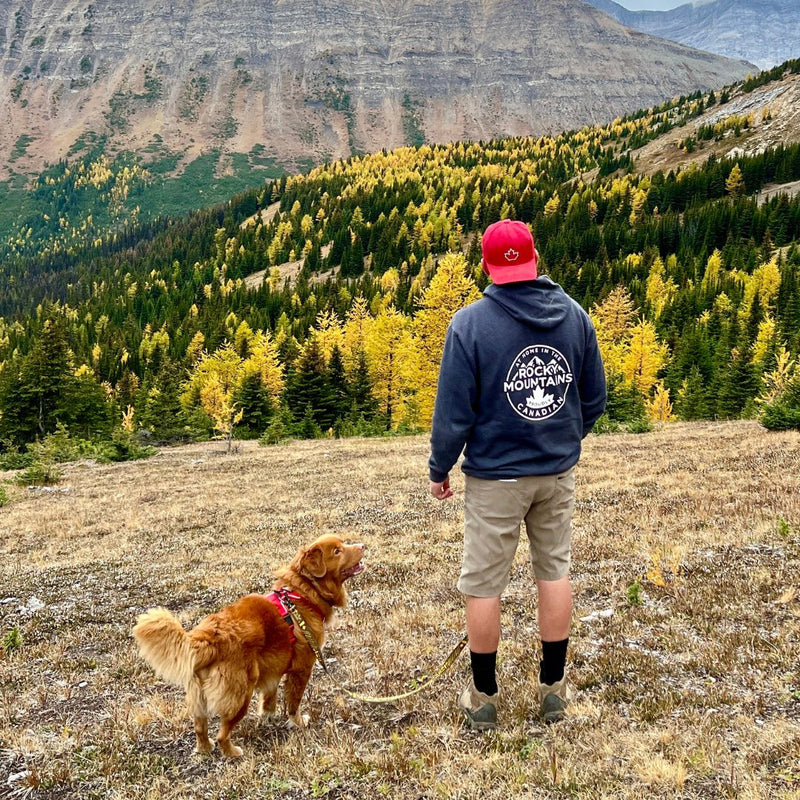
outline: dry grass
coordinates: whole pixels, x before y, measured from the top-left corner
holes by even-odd
[[[165,450],[149,461],[116,465],[71,464],[56,491],[31,491],[6,484],[11,502],[0,510],[0,637],[18,627],[23,645],[0,659],[0,795],[42,798],[247,798],[282,797],[497,798],[578,796],[590,798],[787,798],[800,796],[800,434],[769,434],[754,423],[677,424],[649,434],[589,437],[579,469],[574,544],[575,613],[571,653],[577,696],[568,720],[547,730],[537,718],[532,685],[538,657],[535,606],[525,546],[520,546],[504,606],[501,652],[502,729],[480,736],[464,731],[454,700],[469,671],[465,656],[435,688],[395,705],[372,707],[345,698],[318,668],[311,682],[307,731],[257,725],[252,714],[239,728],[246,755],[237,763],[192,755],[193,739],[180,691],[160,683],[136,656],[129,629],[142,608],[164,603],[189,623],[245,592],[269,588],[271,572],[317,533],[328,529],[368,544],[368,571],[352,581],[350,605],[334,621],[327,650],[333,671],[353,690],[396,693],[437,664],[457,641],[463,626],[462,600],[454,588],[461,553],[461,476],[454,501],[439,504],[427,495],[427,438],[304,442],[265,450],[249,444],[230,457],[211,444]]]

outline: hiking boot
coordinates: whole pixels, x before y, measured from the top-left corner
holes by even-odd
[[[472,681],[469,686],[463,691],[459,698],[458,703],[473,730],[494,730],[497,726],[497,714],[496,707],[499,696],[499,692],[492,695],[488,695],[476,689]]]
[[[558,721],[562,719],[566,716],[566,708],[570,700],[571,693],[568,687],[566,675],[561,680],[552,684],[538,683],[538,694],[545,723],[550,724]]]

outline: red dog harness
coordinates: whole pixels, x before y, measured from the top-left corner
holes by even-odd
[[[304,603],[316,612],[324,621],[324,615],[317,606],[298,593],[291,591],[284,587],[276,590],[264,596],[278,611],[289,626],[290,630],[290,640],[293,645],[295,641],[294,622],[286,602],[286,598],[293,603],[298,601]]]

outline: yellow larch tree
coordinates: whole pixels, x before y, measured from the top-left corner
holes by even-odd
[[[212,422],[214,429],[227,441],[229,450],[234,427],[241,418],[241,411],[236,409],[235,394],[244,376],[244,361],[230,343],[226,343],[212,354],[204,353],[187,380],[181,398],[181,402],[185,408],[189,409],[200,406]]]
[[[725,186],[726,190],[731,197],[735,198],[740,196],[744,193],[745,187],[744,181],[741,169],[737,163],[733,167],[726,181]]]
[[[627,350],[623,362],[623,376],[626,382],[639,390],[644,396],[648,396],[656,382],[657,374],[667,362],[669,354],[668,346],[659,342],[655,328],[649,321],[643,318],[632,328]]]
[[[317,314],[314,327],[310,330],[310,337],[316,340],[327,365],[335,348],[342,349],[343,341],[343,329],[341,323],[333,309],[328,309]]]
[[[800,363],[797,357],[793,357],[787,348],[782,345],[778,351],[776,357],[775,369],[763,376],[762,390],[755,401],[760,404],[772,404],[789,386],[800,369]]]
[[[707,261],[706,267],[701,285],[705,288],[713,289],[718,285],[723,267],[722,258],[720,251],[715,249],[709,257]]]
[[[625,287],[615,287],[602,302],[593,306],[590,315],[595,326],[599,348],[604,364],[607,377],[611,379],[623,375],[623,369],[627,348],[627,343],[632,330],[635,313],[634,303]]]
[[[446,332],[453,315],[460,309],[479,299],[481,294],[468,271],[467,261],[462,254],[449,253],[441,259],[434,276],[421,298],[414,320],[414,331],[419,358],[419,389],[417,395],[420,424],[430,426],[433,413],[439,370]]]
[[[388,429],[395,428],[401,422],[416,423],[416,415],[413,402],[418,378],[418,355],[413,337],[411,320],[391,305],[382,309],[366,330],[365,351],[370,378],[373,384],[373,395],[378,402],[380,410],[386,415]]]
[[[645,400],[645,408],[650,419],[657,422],[667,422],[673,419],[673,406],[670,397],[669,389],[665,387],[661,380],[656,382],[652,396]]]
[[[262,384],[269,394],[274,405],[278,404],[284,385],[284,369],[279,357],[277,345],[268,332],[258,330],[250,340],[249,357],[244,361],[242,379],[256,372],[259,376]]]
[[[663,261],[657,255],[651,267],[646,284],[646,300],[652,310],[654,318],[658,319],[664,310],[677,294],[678,287],[671,277],[665,277],[666,272]]]
[[[365,344],[369,327],[373,323],[373,318],[370,312],[369,305],[363,295],[358,295],[347,313],[343,328],[342,355],[346,374],[350,376],[357,367],[361,354],[365,352]]]

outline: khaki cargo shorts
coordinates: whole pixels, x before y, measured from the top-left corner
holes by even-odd
[[[462,569],[457,586],[462,594],[478,597],[493,597],[501,595],[508,583],[520,533],[520,524],[524,520],[530,547],[530,557],[535,579],[548,581],[559,580],[569,573],[571,548],[571,529],[574,501],[574,467],[561,474],[544,476],[530,476],[509,480],[486,480],[465,474],[465,525]]]

